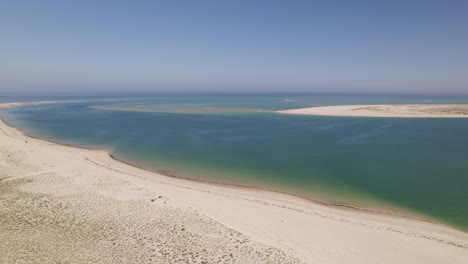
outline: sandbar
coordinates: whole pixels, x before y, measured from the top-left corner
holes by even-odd
[[[321,106],[305,108],[284,110],[277,111],[277,113],[287,114],[306,115],[337,116],[364,117],[390,117],[413,118],[468,118],[468,104],[393,104],[389,105],[348,105],[326,106]]]

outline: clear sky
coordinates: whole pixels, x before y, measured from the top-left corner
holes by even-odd
[[[301,1],[289,0],[175,1],[129,1],[11,0],[0,0],[0,92],[19,91],[186,91],[274,91],[422,93],[468,93],[468,1],[377,1]]]

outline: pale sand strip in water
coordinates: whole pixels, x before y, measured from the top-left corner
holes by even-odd
[[[0,121],[0,263],[217,263],[376,263],[465,263],[468,258],[468,234],[446,226],[408,218],[333,208],[288,195],[272,192],[216,185],[174,178],[136,168],[112,159],[107,152],[70,147],[29,137]]]
[[[0,103],[0,109],[2,109],[16,107],[31,105],[39,105],[55,103],[60,102],[58,101],[37,101],[35,102],[14,102]]]
[[[468,118],[468,104],[398,104],[394,105],[350,105],[328,106],[311,107],[307,108],[284,110],[276,111],[279,113],[287,114],[308,115],[339,116],[370,117],[393,117],[416,118]]]

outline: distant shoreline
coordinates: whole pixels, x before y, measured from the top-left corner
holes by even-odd
[[[305,108],[275,111],[278,113],[284,114],[305,115],[332,116],[364,117],[409,118],[468,118],[468,104],[391,104],[387,105],[348,105],[326,106],[321,106]]]

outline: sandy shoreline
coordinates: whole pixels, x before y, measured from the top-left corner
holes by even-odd
[[[240,190],[255,191],[278,193],[278,194],[290,196],[310,202],[329,207],[345,210],[357,211],[365,213],[376,214],[386,216],[394,216],[433,223],[437,224],[441,224],[426,215],[422,215],[407,211],[409,210],[402,211],[386,209],[383,207],[379,208],[358,206],[350,203],[344,203],[315,199],[301,195],[278,190],[268,189],[263,187],[244,185],[232,183],[224,183],[212,181],[204,179],[198,179],[171,174],[170,172],[161,170],[153,170],[128,161],[117,158],[113,155],[111,150],[86,146],[71,145],[48,139],[30,135],[20,130],[8,123],[0,116],[0,122],[8,126],[18,130],[27,137],[33,138],[55,144],[81,149],[90,150],[105,151],[113,160],[140,169],[164,176],[186,181],[190,181],[205,184],[224,187],[240,189]],[[41,102],[13,103],[0,104],[0,109],[35,104],[46,104],[51,103],[48,101]]]
[[[350,105],[328,106],[323,106],[297,109],[283,110],[277,111],[277,113],[287,114],[308,115],[339,116],[368,117],[391,117],[414,118],[468,118],[468,104],[399,104],[395,105]]]
[[[137,168],[112,159],[107,152],[70,147],[32,138],[1,122],[0,129],[0,251],[7,253],[0,256],[0,262],[10,263],[16,261],[43,263],[60,261],[74,263],[147,263],[211,262],[236,263],[462,263],[468,258],[468,234],[445,226],[417,220],[341,209],[322,205],[284,194],[209,184],[169,177]]]

